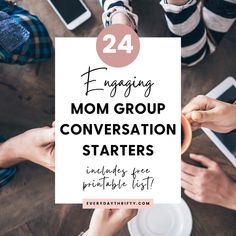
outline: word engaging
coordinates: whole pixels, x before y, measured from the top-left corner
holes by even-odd
[[[110,93],[110,97],[115,97],[116,93],[117,93],[118,87],[123,87],[125,88],[124,95],[125,97],[129,97],[131,93],[132,88],[139,88],[137,87],[145,88],[144,95],[145,97],[149,97],[152,87],[155,84],[150,80],[149,80],[145,82],[141,80],[136,81],[136,75],[135,77],[134,75],[133,80],[115,80],[111,81],[106,79],[103,85],[106,88],[111,88]],[[86,82],[84,83],[86,86],[86,91],[85,95],[88,96],[89,93],[93,91],[102,91],[105,89],[100,87],[95,87],[94,84],[97,80],[93,78],[91,78],[91,74],[94,74],[95,71],[104,70],[108,70],[108,68],[106,67],[100,67],[93,69],[89,68],[91,67],[89,65],[88,71],[82,74],[81,77],[87,76]],[[93,84],[93,88],[92,86],[91,84]]]

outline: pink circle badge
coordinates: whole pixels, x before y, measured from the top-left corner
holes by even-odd
[[[128,65],[132,63],[137,57],[140,49],[140,45],[139,38],[135,32],[131,27],[125,25],[119,24],[114,24],[102,30],[98,36],[96,46],[98,55],[103,62],[110,66],[115,67],[123,67]]]

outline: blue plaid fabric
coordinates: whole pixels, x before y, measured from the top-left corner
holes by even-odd
[[[29,38],[21,45],[11,52],[4,50],[0,50],[0,62],[4,63],[13,64],[18,64],[23,65],[29,63],[34,63],[44,61],[50,58],[54,52],[53,45],[47,30],[43,24],[38,17],[34,16],[24,9],[4,0],[0,0],[0,11],[7,13],[11,19],[17,24],[22,27],[29,32]],[[11,25],[8,26],[11,27]]]
[[[13,168],[8,168],[4,169],[0,168],[0,188],[7,184],[14,176],[16,172],[17,168],[15,167],[11,167]],[[0,137],[0,142],[3,142],[4,140],[4,139],[1,135]]]
[[[10,167],[12,168],[1,169],[0,167],[0,188],[7,184],[14,176],[16,172],[17,168],[15,167]]]

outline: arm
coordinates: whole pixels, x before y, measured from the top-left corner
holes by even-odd
[[[0,168],[6,168],[16,164],[22,161],[28,160],[45,167],[53,171],[54,171],[55,165],[54,149],[55,141],[54,127],[44,127],[42,128],[32,129],[14,137],[1,144],[0,145]]]
[[[8,141],[5,142],[0,144],[0,168],[7,168],[11,166],[15,165],[20,162],[23,161],[24,161],[24,159],[16,156],[14,155],[15,151],[15,148],[10,146]]]
[[[99,0],[101,5],[102,6],[104,11],[103,18],[103,22],[105,27],[106,27],[112,24],[124,24],[129,26],[133,28],[134,29],[137,27],[138,19],[137,15],[133,14],[132,12],[132,8],[129,0],[121,0],[123,1],[116,0],[118,1],[110,0]]]

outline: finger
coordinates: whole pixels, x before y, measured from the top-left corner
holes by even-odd
[[[181,186],[183,189],[188,191],[194,194],[195,188],[194,190],[194,186],[182,180],[181,182]]]
[[[191,125],[192,129],[196,129],[200,127],[202,125],[197,122],[193,121],[191,117],[191,113],[189,113],[185,115],[185,116],[188,120]]]
[[[111,211],[110,209],[104,209],[98,208],[94,210],[93,215],[92,217],[98,219],[103,219],[108,218]]]
[[[202,95],[199,95],[194,98],[183,108],[182,113],[185,114],[189,113],[193,111],[204,110],[208,110],[214,108],[214,99],[212,99],[206,96]]]
[[[190,191],[186,190],[184,190],[184,192],[186,195],[187,196],[192,199],[196,201],[198,201],[198,199],[197,195]]]
[[[132,219],[135,215],[136,217],[136,215],[138,211],[137,209],[121,209],[120,212],[121,215],[128,220]]]
[[[187,114],[193,111],[198,110],[202,110],[205,106],[206,101],[206,97],[202,95],[197,95],[199,96],[195,97],[192,99],[190,101],[182,110],[183,115],[184,114]]]
[[[52,122],[52,127],[55,127],[55,121]]]
[[[196,123],[198,122],[190,121],[190,123],[192,131],[194,131],[200,128],[201,128],[202,124]]]
[[[42,129],[38,129],[38,133],[36,135],[35,133],[37,141],[39,145],[46,145],[52,143],[56,142],[55,141],[55,129],[53,128],[40,128]]]
[[[192,176],[195,176],[199,174],[199,171],[201,171],[201,168],[194,166],[185,162],[181,161],[181,168],[182,172],[183,172]]]
[[[138,211],[136,210],[138,209],[120,209],[118,210],[113,214],[112,219],[114,221],[119,222],[123,224],[127,223],[130,220],[136,215]]]
[[[44,166],[53,172],[55,172],[55,166]]]
[[[191,175],[184,173],[186,172],[181,172],[181,179],[190,184],[192,184],[194,181],[194,177]]]
[[[195,110],[199,110],[200,108],[199,104],[193,101],[195,100],[193,99],[182,109],[182,113],[185,115],[186,115],[191,112]]]
[[[191,153],[190,156],[191,159],[201,163],[202,165],[206,167],[210,167],[214,165],[215,167],[216,162],[213,161],[206,157],[202,155],[198,155]]]
[[[193,122],[191,118],[191,112],[186,114],[185,115],[186,119],[187,118],[190,123],[192,123]]]
[[[193,122],[202,123],[209,122],[213,122],[217,114],[216,115],[216,110],[214,109],[210,109],[212,110],[202,111],[192,111],[190,114],[191,118]]]
[[[192,128],[196,128],[195,127],[197,128],[201,126],[202,125],[197,122],[192,121],[194,122],[191,123]]]

